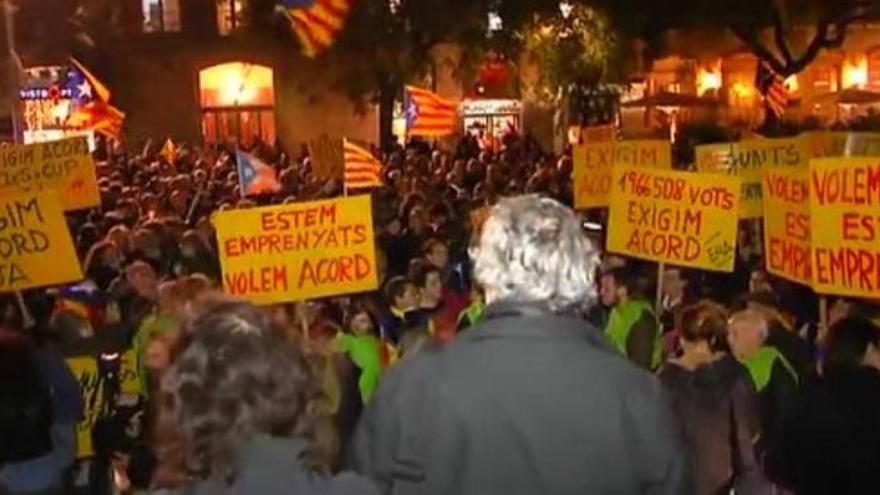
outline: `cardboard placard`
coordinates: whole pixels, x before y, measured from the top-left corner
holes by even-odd
[[[736,213],[739,206],[741,180],[730,176],[627,167],[615,167],[612,190],[607,245],[609,251],[643,259],[708,270],[730,272],[734,269],[738,221]]]
[[[580,209],[603,207],[609,206],[613,167],[618,165],[664,169],[671,169],[671,147],[669,141],[655,140],[632,140],[634,141],[602,142],[588,143],[576,146],[573,150],[573,186],[575,201],[575,208]]]
[[[810,206],[811,214],[813,289],[820,293],[859,297],[877,297],[880,292],[880,158],[860,157],[845,158],[829,158],[812,160],[810,166]]]
[[[764,171],[763,197],[764,209],[763,221],[764,225],[765,265],[770,273],[804,285],[812,285],[811,264],[811,248],[809,190],[809,173],[804,169],[777,169]]]
[[[100,197],[96,176],[96,166],[88,149],[88,143],[85,137],[81,136],[56,141],[26,145],[12,145],[0,147],[0,197],[20,193],[38,193],[45,190],[57,190],[60,194],[64,209],[68,211],[88,208],[100,205]]]
[[[344,172],[344,144],[342,138],[331,138],[323,134],[320,138],[309,141],[308,146],[311,159],[312,170],[315,176],[323,180],[342,180]]]
[[[763,170],[779,167],[798,167],[804,169],[808,166],[811,151],[807,139],[803,137],[781,139],[756,139],[744,141],[710,145],[696,146],[696,162],[697,170],[702,173],[722,173],[742,178],[743,189],[740,196],[740,218],[757,218],[763,215],[762,192]]]
[[[844,132],[824,131],[809,131],[801,134],[807,141],[807,145],[810,150],[812,158],[843,156],[844,154],[849,133]]]
[[[224,289],[227,294],[245,298],[257,304],[279,303],[374,290],[378,283],[370,196],[354,196],[327,200],[239,210],[218,211],[215,219],[223,276]]]
[[[73,282],[83,278],[81,269],[57,192],[21,194],[0,198],[0,293]]]

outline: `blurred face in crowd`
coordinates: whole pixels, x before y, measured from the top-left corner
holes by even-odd
[[[439,271],[432,271],[426,275],[425,285],[421,290],[422,301],[433,304],[439,301],[442,297],[443,287],[441,275]]]
[[[158,278],[154,270],[150,266],[145,263],[135,263],[126,270],[126,280],[136,293],[142,297],[152,300],[158,299]]]
[[[408,224],[411,230],[419,232],[425,229],[428,223],[427,214],[425,210],[421,206],[416,206],[410,211]]]
[[[731,317],[728,323],[728,343],[732,352],[737,359],[742,360],[746,359],[752,355],[763,346],[766,339],[768,329],[766,321],[761,314],[753,310],[746,310],[735,314]]]
[[[849,316],[853,306],[851,302],[843,298],[837,298],[828,310],[828,327],[833,326],[838,322]]]
[[[417,307],[419,304],[418,292],[414,284],[410,284],[408,283],[402,296],[395,299],[395,306],[400,309],[407,310]]]
[[[663,271],[663,295],[673,301],[680,299],[683,295],[685,287],[685,282],[681,275],[681,270],[677,268],[669,268]]]
[[[600,299],[603,305],[607,307],[611,307],[616,305],[620,302],[619,293],[619,287],[613,275],[609,274],[604,274],[600,280]]]
[[[351,330],[354,334],[361,335],[370,334],[374,330],[372,320],[367,312],[361,311],[354,315],[351,320]]]
[[[443,269],[447,266],[449,259],[449,251],[447,246],[441,242],[437,242],[432,245],[431,250],[427,253],[426,260],[439,269]]]
[[[147,346],[145,355],[146,367],[152,372],[157,373],[165,370],[171,365],[170,350],[164,339],[154,338],[149,341]]]
[[[750,292],[754,293],[757,292],[772,292],[772,287],[769,282],[769,278],[767,274],[764,270],[755,270],[750,273],[749,288]]]

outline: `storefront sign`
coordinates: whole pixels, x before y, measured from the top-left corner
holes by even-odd
[[[814,289],[820,293],[877,298],[880,293],[880,158],[829,158],[812,160],[810,167],[810,203],[813,258],[812,267]]]
[[[575,207],[579,209],[603,207],[607,207],[612,186],[612,169],[616,166],[627,166],[662,169],[671,169],[671,148],[669,142],[658,140],[642,140],[644,141],[590,142],[575,147],[573,154],[573,172]]]
[[[246,298],[258,304],[286,302],[372,290],[378,285],[370,196],[355,196],[328,200],[240,210],[219,211],[215,218],[223,275],[224,289],[227,294]]]
[[[708,270],[733,272],[738,222],[736,213],[738,207],[741,182],[738,178],[719,175],[637,168],[629,167],[615,167],[611,199],[607,247],[609,251],[649,260]]]
[[[0,293],[73,282],[83,278],[80,266],[57,193],[47,192],[39,194],[20,194],[0,198]]]
[[[781,139],[758,139],[720,144],[696,146],[696,163],[698,171],[704,173],[723,173],[742,178],[742,187],[739,217],[744,218],[758,218],[763,214],[762,191],[763,171],[779,167],[798,167],[806,170],[811,153],[807,140],[800,137]]]

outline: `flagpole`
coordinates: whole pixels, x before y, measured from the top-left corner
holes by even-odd
[[[2,0],[2,6],[4,13],[8,62],[9,70],[8,82],[11,86],[10,91],[12,97],[10,101],[11,116],[14,136],[14,141],[18,143],[22,142],[23,137],[23,133],[18,96],[18,91],[21,81],[20,79],[23,68],[20,58],[17,53],[15,43],[14,9],[9,0]]]

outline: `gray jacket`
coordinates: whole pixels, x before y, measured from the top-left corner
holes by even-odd
[[[305,447],[303,440],[287,438],[275,438],[263,436],[254,439],[240,449],[240,467],[238,475],[232,484],[228,485],[221,480],[208,479],[178,491],[178,495],[379,495],[376,487],[366,479],[353,474],[344,474],[328,479],[322,479],[308,472],[300,459]]]
[[[353,442],[350,461],[357,470],[374,478],[386,494],[447,495],[680,494],[690,492],[689,461],[661,385],[655,377],[633,365],[611,349],[600,332],[579,319],[554,315],[529,305],[492,304],[487,310],[485,321],[437,352],[430,352],[400,364],[386,375],[361,421]]]

